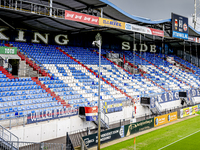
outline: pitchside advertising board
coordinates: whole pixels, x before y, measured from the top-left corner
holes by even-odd
[[[192,115],[194,115],[197,111],[198,113],[198,105],[196,105],[194,106],[185,108],[180,110],[180,118],[186,117]]]
[[[188,18],[172,13],[171,15],[172,21],[172,37],[183,39],[188,40]]]
[[[124,126],[124,135],[127,136],[128,136],[137,132],[143,131],[144,130],[149,129],[154,127],[154,118],[150,118],[152,119],[149,119],[142,121],[130,124]]]
[[[37,112],[34,111],[27,115],[27,124],[28,124],[44,121],[55,119],[67,117],[69,117],[73,116],[78,115],[78,109],[76,108],[63,108],[63,109],[47,110],[40,112],[39,111]]]
[[[166,124],[173,121],[177,120],[177,112],[172,112],[174,113],[171,113],[159,116],[158,117],[154,117],[154,127],[160,126],[161,125]]]
[[[101,144],[117,139],[124,137],[124,126],[123,126],[116,128],[107,130],[102,132],[101,131],[101,136],[100,138]],[[98,142],[98,134],[96,133],[94,134],[93,134],[83,137],[82,138],[85,143],[86,146],[90,148],[91,147],[96,146]]]
[[[101,132],[101,136],[100,141],[101,139],[101,144],[114,140],[128,136],[135,133],[149,129],[162,124],[161,123],[164,117],[165,123],[168,123],[177,120],[177,112],[172,112],[174,113],[171,113],[153,118],[148,119],[138,122],[130,124],[112,129],[111,129]],[[85,145],[89,148],[97,145],[98,143],[98,134],[96,133],[94,134],[93,134],[83,137],[82,138],[85,143]],[[161,119],[160,122],[154,122],[159,119]]]

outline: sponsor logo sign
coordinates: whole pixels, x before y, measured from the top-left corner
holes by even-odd
[[[107,101],[109,102],[104,102],[104,107],[103,108],[105,113],[110,113],[115,112],[122,111],[123,107],[122,106],[122,101],[117,101],[111,102]]]
[[[197,38],[196,37],[192,37],[188,36],[188,41],[195,42],[197,42]]]
[[[101,132],[101,136],[100,138],[101,144],[120,138],[124,137],[124,126],[120,126],[122,127],[116,127],[118,128],[111,129]],[[98,136],[96,132],[95,134],[93,134],[83,137],[82,138],[85,143],[85,144],[87,147],[91,147],[97,145],[98,143]]]
[[[197,111],[198,113],[198,106],[196,105],[191,107],[185,108],[180,110],[180,118],[186,117],[192,115],[194,115]]]
[[[125,29],[125,22],[117,21],[109,19],[99,17],[99,25],[101,26],[105,26],[114,28]]]
[[[17,47],[0,47],[0,54],[9,54],[10,56],[10,54],[14,55],[17,54]]]
[[[160,36],[164,37],[164,31],[151,28],[141,26],[127,23],[125,23],[125,30],[127,30],[140,33],[148,34],[153,35]]]
[[[172,37],[184,39],[188,40],[188,18],[172,13],[171,15],[172,17]]]
[[[162,125],[173,121],[177,120],[177,112],[172,112],[174,113],[171,113],[163,115],[156,117],[154,117],[154,127]]]
[[[65,19],[68,20],[76,21],[81,22],[92,24],[99,25],[99,17],[94,16],[81,13],[79,13],[71,11],[65,10]]]
[[[128,136],[137,132],[152,128],[153,126],[154,128],[154,118],[150,118],[152,119],[149,119],[142,121],[126,125],[125,124],[124,130],[125,136]]]
[[[76,108],[65,108],[61,109],[58,109],[46,111],[39,112],[35,112],[35,111],[29,114],[28,113],[27,120],[27,124],[28,124],[44,121],[55,119],[67,117],[74,116],[78,114],[78,109]]]

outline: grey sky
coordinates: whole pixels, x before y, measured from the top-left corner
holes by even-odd
[[[189,24],[193,26],[192,21],[192,15],[194,12],[194,0],[108,0],[123,10],[132,15],[151,19],[152,20],[156,20],[167,19],[171,18],[171,12],[184,16],[189,18]],[[199,4],[199,0],[197,0],[197,5]],[[199,7],[198,10],[200,9]]]

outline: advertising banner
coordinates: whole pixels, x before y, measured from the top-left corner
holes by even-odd
[[[27,115],[27,124],[28,124],[44,121],[55,119],[61,118],[68,117],[76,115],[78,115],[78,109],[76,108],[65,108],[61,109],[58,109],[46,111],[38,112],[33,112]]]
[[[116,127],[118,128],[111,129],[101,132],[101,136],[100,138],[101,144],[120,138],[124,137],[124,126],[120,126],[122,127]],[[83,137],[82,138],[85,143],[85,145],[89,148],[97,145],[98,143],[98,136],[96,132],[95,134],[93,134]]]
[[[127,30],[135,32],[147,34],[159,36],[164,37],[164,31],[155,29],[142,26],[132,24],[126,23],[125,24],[125,30]]]
[[[17,54],[17,47],[0,47],[0,54],[10,54],[14,55]]]
[[[71,11],[65,10],[65,19],[68,20],[76,21],[81,22],[92,24],[99,25],[99,17],[94,16],[81,13],[79,13]]]
[[[172,21],[172,37],[184,39],[188,40],[188,18],[172,13],[171,15]]]
[[[197,42],[197,38],[195,37],[188,36],[188,41],[195,42]]]
[[[107,101],[109,102],[104,102],[104,106],[103,106],[105,114],[106,113],[111,113],[121,111],[123,110],[122,103],[122,101],[112,101],[114,102]]]
[[[198,106],[196,105],[194,106],[192,106],[192,114],[190,115],[196,114],[194,113],[198,112]]]
[[[153,126],[154,128],[154,118],[150,118],[152,119],[149,119],[142,121],[130,124],[124,126],[124,135],[127,136],[128,136],[137,132],[152,128]]]
[[[125,22],[117,21],[109,19],[99,17],[99,24],[100,26],[104,26],[114,28],[123,29],[124,31],[125,27]]]
[[[156,117],[154,117],[154,127],[155,127],[171,122],[177,120],[177,112],[172,112],[174,113],[171,113],[163,115]]]
[[[98,107],[96,106],[92,107],[85,107],[85,111],[86,121],[95,121],[99,119],[97,119],[98,115]]]
[[[189,107],[187,108],[181,109],[180,112],[180,118],[186,117],[190,115],[190,108]]]
[[[194,115],[197,111],[198,113],[198,105],[196,105],[191,107],[185,108],[180,110],[180,118],[186,117],[192,115]]]

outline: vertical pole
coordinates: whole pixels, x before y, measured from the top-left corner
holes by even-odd
[[[101,8],[101,18],[103,18],[103,8]]]
[[[192,56],[193,58],[192,53],[192,46],[190,41],[190,62],[192,65]],[[191,67],[191,69],[192,69],[192,68]]]
[[[135,65],[135,52],[134,48],[135,42],[135,33],[134,31],[133,38],[133,50],[134,60],[133,64]]]
[[[194,0],[194,19],[193,17],[194,21],[194,29],[196,29],[196,24],[197,20],[196,15],[196,0]]]
[[[155,35],[153,35],[153,36],[154,46],[155,44]],[[155,52],[154,54],[154,65],[155,63]]]
[[[140,64],[142,67],[142,59],[140,59]],[[140,35],[140,47],[141,45],[141,33]],[[141,50],[140,53],[140,57],[142,58],[141,54]]]
[[[196,65],[199,66],[199,60],[198,62],[199,59],[197,53],[197,43],[195,43],[196,55]]]
[[[184,41],[184,51],[183,56],[184,54],[183,58],[184,56],[184,60],[186,60],[185,49],[185,39]]]
[[[50,17],[52,17],[52,1],[54,0],[50,0],[50,15],[49,13]]]
[[[144,53],[145,61],[146,59],[147,61],[146,54],[146,50]],[[146,67],[146,60],[144,65],[145,65],[145,71],[147,68]],[[144,36],[144,44],[146,44],[145,41],[145,33]]]
[[[98,96],[98,150],[100,150],[100,139],[101,125],[101,113],[100,98],[101,86],[100,81],[101,67],[101,42],[99,39],[99,81]]]

